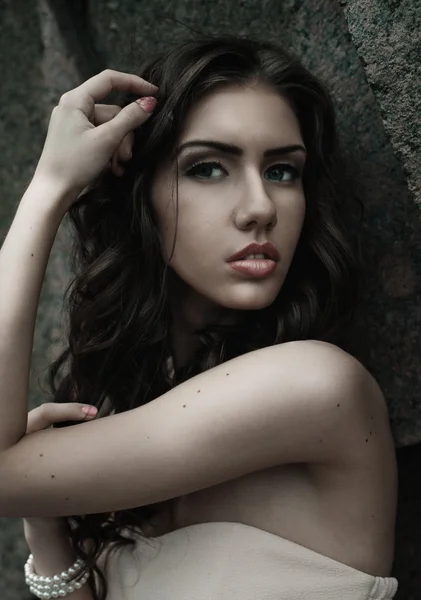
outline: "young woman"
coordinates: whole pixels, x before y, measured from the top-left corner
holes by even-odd
[[[235,38],[211,38],[182,43],[134,75],[106,70],[63,96],[53,112],[44,148],[33,179],[20,204],[0,255],[0,405],[0,515],[25,518],[25,533],[33,556],[26,565],[27,583],[39,598],[67,596],[72,600],[143,600],[260,600],[299,599],[384,600],[394,597],[398,583],[390,576],[393,558],[397,479],[394,447],[384,398],[374,378],[341,345],[356,294],[355,264],[340,221],[341,204],[349,197],[339,157],[332,101],[324,86],[295,59],[276,46]],[[69,347],[50,369],[56,404],[47,403],[27,416],[28,375],[39,293],[54,237],[66,212],[75,226],[77,261],[70,297]],[[99,104],[111,90],[128,92],[122,109]],[[99,409],[99,419],[82,413],[85,403]],[[67,368],[57,390],[53,383],[62,366]],[[65,419],[74,425],[62,428],[47,426]]]

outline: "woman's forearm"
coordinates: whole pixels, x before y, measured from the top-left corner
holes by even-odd
[[[39,298],[51,249],[61,221],[66,211],[62,210],[64,193],[51,183],[45,180],[34,179],[23,196],[14,219],[0,252],[0,413],[2,417],[0,421],[0,451],[9,448],[25,435],[28,410],[28,385],[35,324]]]
[[[24,528],[25,536],[29,549],[34,557],[34,567],[37,574],[44,576],[54,576],[66,570],[74,563],[77,558],[71,546],[67,531],[65,522],[63,520],[63,525],[51,527],[37,526],[33,526],[25,522]],[[94,595],[88,583],[85,583],[81,588],[66,596],[70,600],[94,600]]]

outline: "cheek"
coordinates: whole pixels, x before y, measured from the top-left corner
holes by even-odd
[[[156,221],[159,235],[161,242],[161,247],[164,260],[167,261],[171,253],[174,242],[177,224],[177,204],[176,195],[171,186],[167,183],[161,183],[152,187],[152,207]]]
[[[158,228],[160,236],[163,256],[167,262],[171,256],[171,263],[174,267],[178,261],[194,264],[203,254],[209,246],[214,245],[215,233],[219,228],[220,216],[216,214],[205,214],[196,203],[189,203],[179,197],[178,208],[176,198],[163,205],[159,205],[157,212]]]
[[[199,191],[184,190],[180,184],[178,203],[177,207],[175,198],[173,205],[169,207],[162,222],[166,229],[166,237],[170,236],[172,242],[176,229],[177,237],[174,258],[182,254],[186,257],[186,253],[195,253],[203,251],[211,245],[215,247],[218,241],[220,233],[224,230],[227,219],[227,212],[226,203],[218,205],[215,201],[214,192],[208,197]],[[176,219],[176,209],[178,213]]]
[[[304,196],[297,201],[292,203],[289,207],[285,207],[278,212],[278,225],[280,233],[279,234],[285,247],[285,250],[289,250],[291,254],[293,254],[298,243],[304,223],[306,212],[306,202]]]
[[[189,210],[180,206],[177,227],[177,236],[173,259],[175,262],[181,259],[187,261],[191,264],[208,262],[210,258],[216,254],[221,241],[218,236],[221,231],[221,218],[217,214],[207,215],[197,209]]]
[[[176,232],[176,207],[169,207],[166,212],[158,215],[158,228],[160,236],[162,252],[165,260],[167,261],[170,257],[174,243]]]

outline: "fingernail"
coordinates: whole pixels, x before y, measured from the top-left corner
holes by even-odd
[[[137,100],[136,101],[143,109],[146,112],[151,113],[154,109],[157,103],[157,102],[156,98],[152,97],[144,97]]]
[[[87,415],[89,416],[93,416],[97,414],[97,408],[93,406],[85,406],[82,408],[82,412]]]

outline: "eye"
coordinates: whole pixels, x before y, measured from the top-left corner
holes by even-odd
[[[266,170],[265,176],[269,173],[278,181],[283,182],[294,181],[300,177],[300,173],[298,169],[288,164],[278,164],[273,166]],[[284,176],[287,172],[290,176],[286,180]],[[270,176],[266,178],[271,179]]]
[[[223,171],[226,175],[227,173],[223,166],[220,162],[216,161],[209,161],[205,162],[200,162],[195,164],[190,167],[186,173],[188,176],[195,177],[201,179],[207,179],[216,178],[220,177],[220,174],[212,174],[216,171]]]

